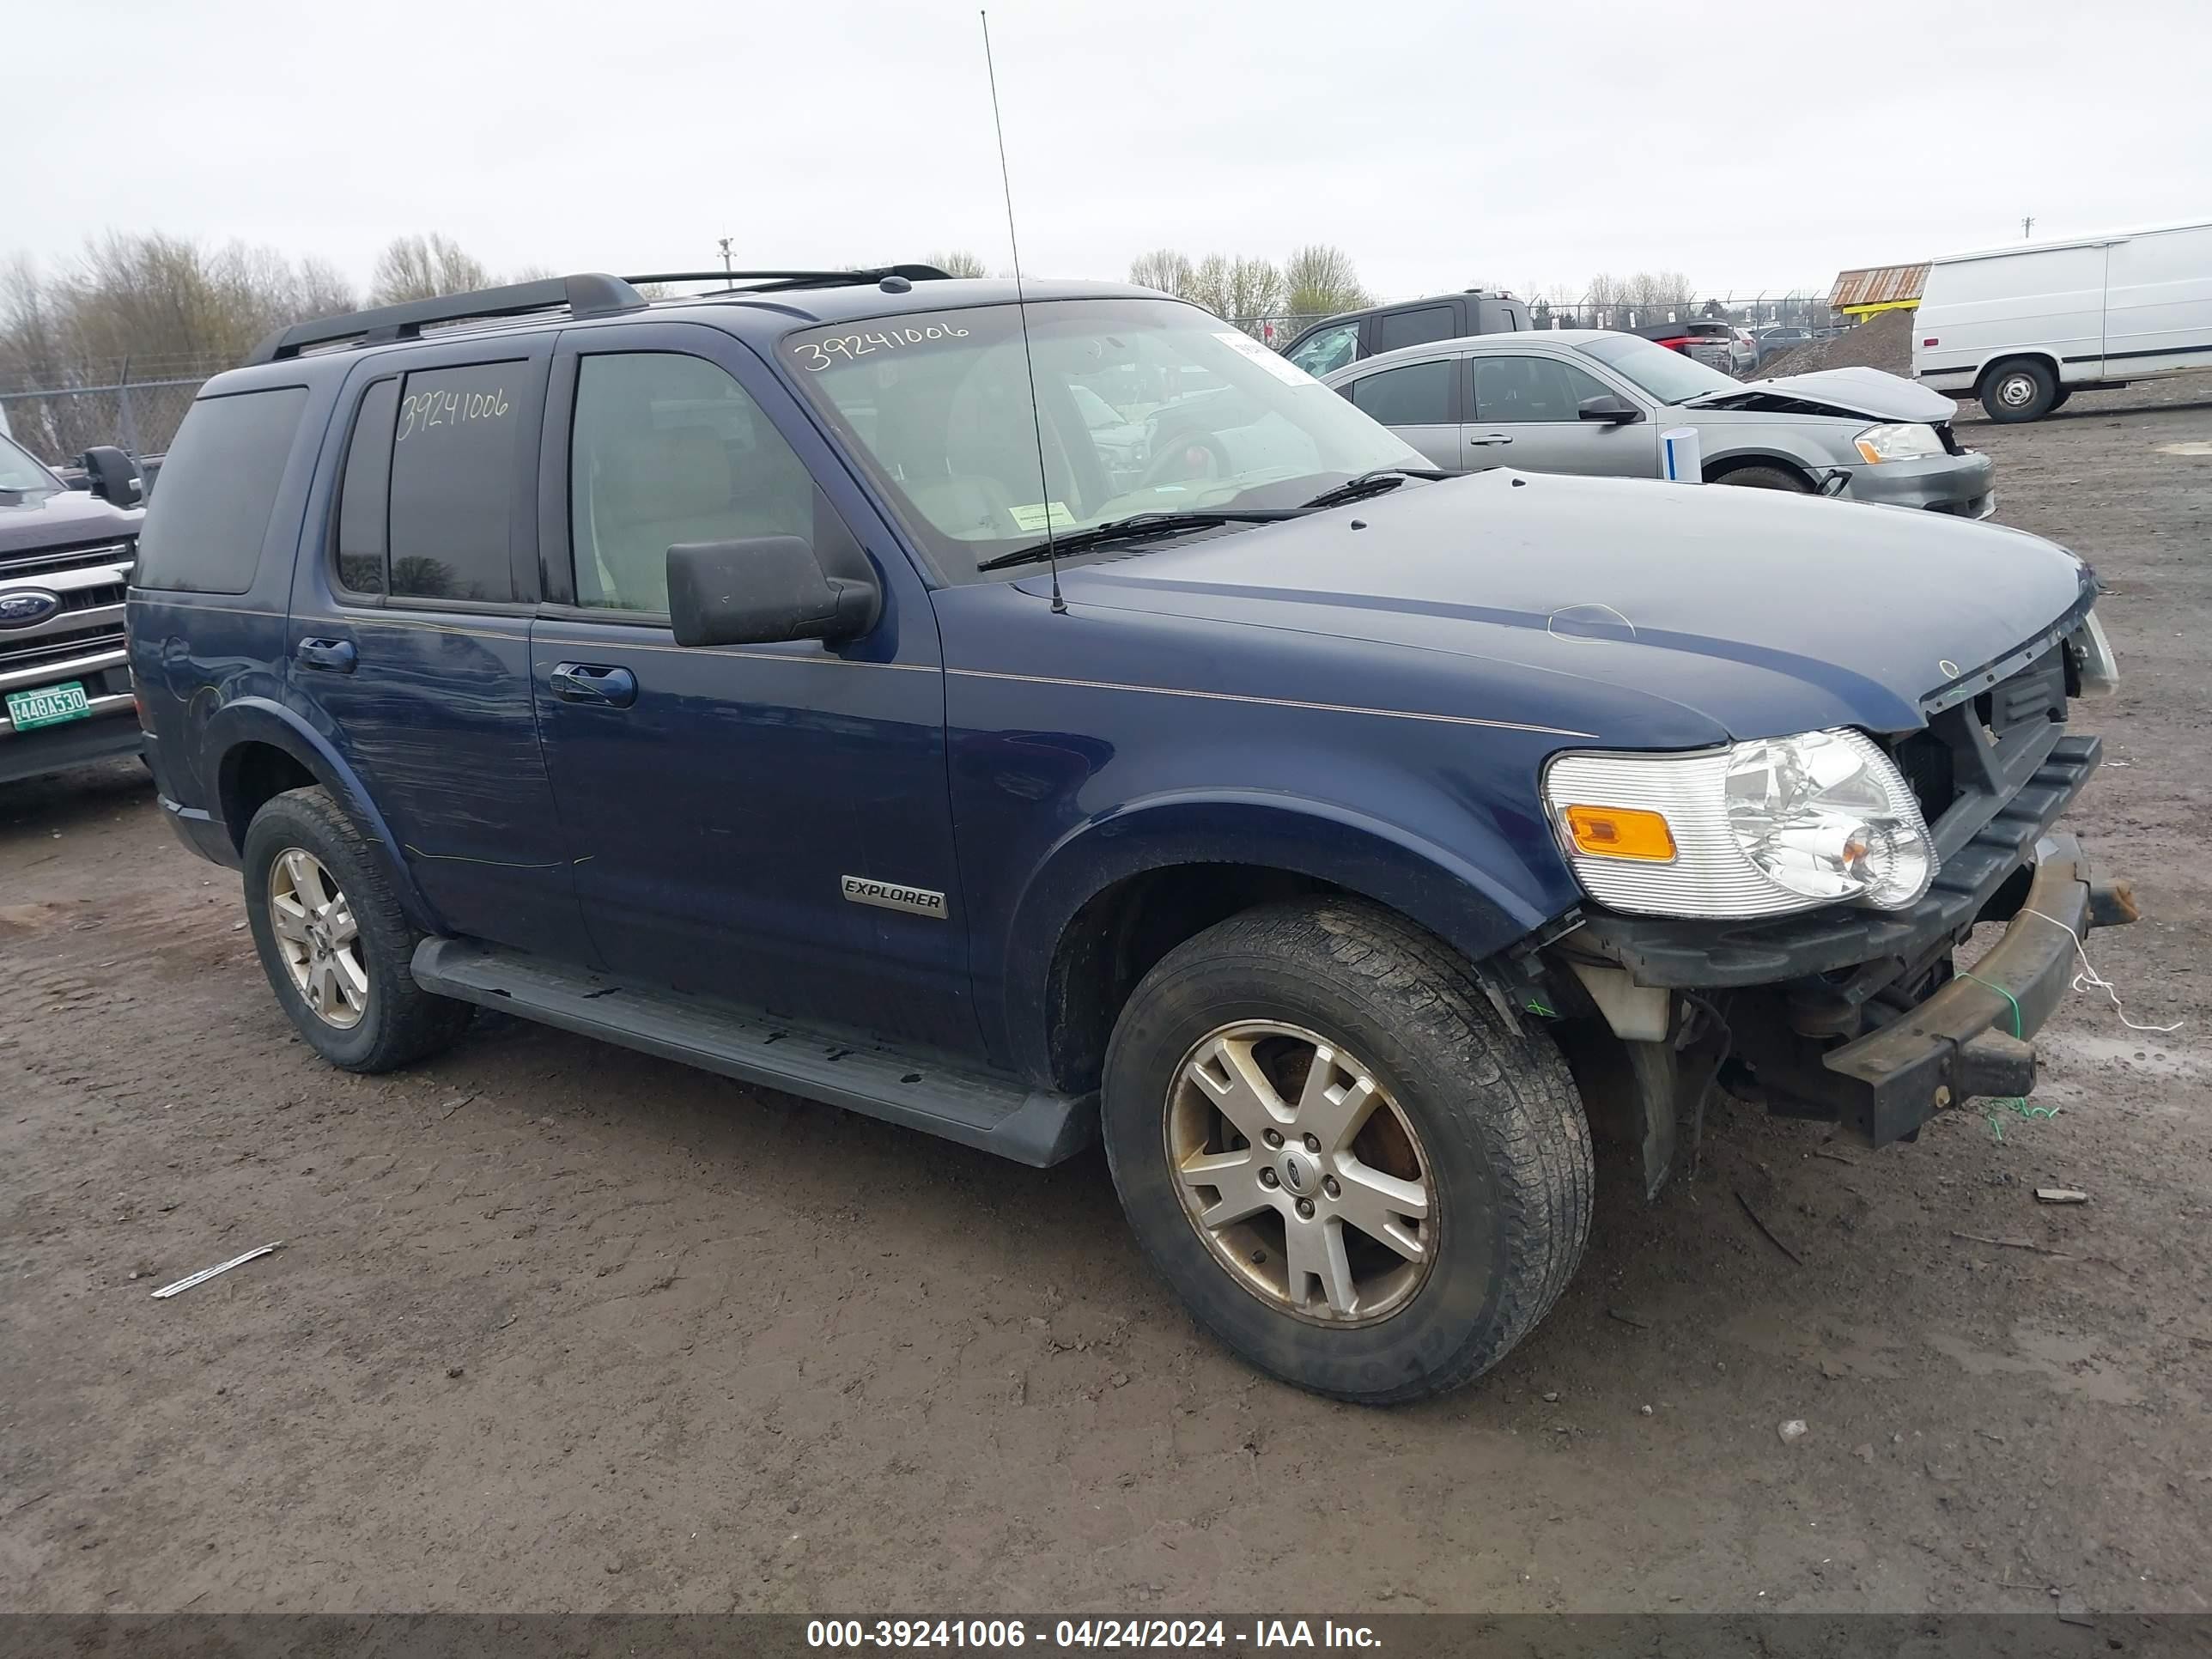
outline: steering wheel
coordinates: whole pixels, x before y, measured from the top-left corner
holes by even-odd
[[[1233,470],[1224,447],[1216,437],[1204,433],[1188,433],[1172,438],[1148,463],[1138,487],[1144,489],[1166,483],[1226,478]]]

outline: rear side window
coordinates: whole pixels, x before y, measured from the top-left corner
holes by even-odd
[[[1395,349],[1454,337],[1459,332],[1455,306],[1448,304],[1383,314],[1376,320],[1376,355]]]
[[[527,365],[518,361],[424,370],[408,374],[399,385],[388,481],[389,592],[393,596],[502,603],[514,599],[510,546]]]
[[[251,589],[307,393],[306,387],[290,386],[200,398],[192,405],[167,453],[142,534],[134,583],[143,587],[235,595]]]
[[[1454,365],[1449,360],[1411,365],[1372,374],[1352,382],[1348,390],[1353,404],[1385,426],[1436,425],[1452,422],[1451,389]]]

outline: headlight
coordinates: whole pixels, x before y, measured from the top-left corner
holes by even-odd
[[[1854,441],[1860,456],[1869,464],[1932,457],[1945,453],[1942,441],[1933,426],[1921,423],[1896,423],[1874,426],[1858,434]]]
[[[1843,729],[1739,743],[1723,750],[1686,755],[1573,752],[1555,757],[1544,775],[1545,793],[1564,852],[1582,885],[1595,899],[1623,911],[1713,917],[1762,917],[1848,900],[1888,910],[1911,906],[1926,892],[1938,862],[1918,804],[1890,757],[1861,732]]]

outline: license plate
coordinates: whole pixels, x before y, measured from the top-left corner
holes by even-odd
[[[6,697],[7,712],[15,729],[21,731],[58,724],[86,717],[91,713],[88,699],[81,683],[71,682],[27,691],[9,693]]]

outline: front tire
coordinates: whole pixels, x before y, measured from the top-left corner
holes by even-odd
[[[1508,1028],[1451,951],[1393,915],[1358,902],[1308,901],[1269,906],[1230,918],[1169,953],[1141,981],[1120,1017],[1107,1056],[1102,1106],[1104,1146],[1117,1189],[1145,1253],[1206,1330],[1255,1366],[1300,1388],[1364,1404],[1406,1402],[1455,1388],[1495,1364],[1543,1317],[1571,1276],[1588,1237],[1593,1160],[1587,1123],[1565,1064],[1550,1041]]]
[[[1802,477],[1784,469],[1771,466],[1755,465],[1738,468],[1723,475],[1714,482],[1725,485],[1769,489],[1803,494],[1809,493],[1809,487]]]
[[[320,787],[278,794],[263,805],[248,825],[242,860],[248,922],[262,964],[280,1003],[304,1041],[327,1061],[349,1072],[378,1073],[404,1066],[451,1045],[469,1024],[474,1006],[428,994],[413,981],[408,966],[421,933],[408,921],[386,872],[380,852]]]
[[[2040,418],[2056,406],[2059,386],[2050,366],[2038,359],[2018,359],[1997,364],[1987,375],[1978,398],[1991,422],[2018,424]]]

